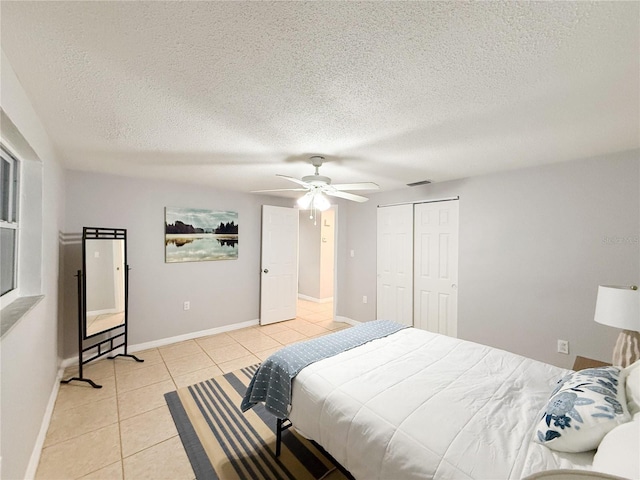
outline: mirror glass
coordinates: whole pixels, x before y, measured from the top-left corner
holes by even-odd
[[[85,239],[84,250],[85,311],[84,322],[84,338],[124,325],[126,312],[125,307],[125,239]]]

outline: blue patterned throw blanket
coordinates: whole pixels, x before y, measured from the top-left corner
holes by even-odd
[[[267,358],[261,365],[253,377],[248,387],[240,408],[245,412],[260,402],[265,402],[265,409],[277,417],[283,419],[288,416],[288,410],[291,400],[291,388],[293,379],[302,369],[310,364],[356,347],[376,339],[385,337],[407,327],[394,321],[376,320],[318,338],[285,347]]]

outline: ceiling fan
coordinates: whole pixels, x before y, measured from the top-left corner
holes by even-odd
[[[276,175],[302,186],[302,188],[296,188],[265,190],[254,191],[253,193],[296,191],[305,192],[307,193],[298,199],[298,205],[303,209],[311,208],[323,211],[330,207],[330,202],[324,195],[336,197],[358,202],[366,202],[368,198],[347,192],[347,190],[376,190],[380,188],[376,183],[368,182],[363,182],[343,184],[331,184],[331,178],[319,174],[319,168],[323,165],[324,157],[320,156],[312,156],[310,159],[311,163],[315,168],[315,174],[302,177],[302,179],[279,174]]]

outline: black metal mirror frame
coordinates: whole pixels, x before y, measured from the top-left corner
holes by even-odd
[[[145,361],[127,353],[128,315],[128,288],[129,266],[127,262],[127,229],[120,229],[93,227],[83,227],[82,244],[82,270],[77,270],[78,296],[78,337],[79,375],[66,380],[62,380],[61,383],[68,383],[74,380],[86,382],[95,388],[101,388],[102,386],[83,376],[83,365],[88,363],[123,346],[124,352],[106,358],[113,359],[119,356],[131,358],[138,362]],[[124,240],[124,320],[122,324],[109,328],[88,336],[86,334],[86,239]],[[118,329],[122,329],[123,331],[104,339],[85,346],[85,341]],[[88,353],[94,350],[96,352]]]

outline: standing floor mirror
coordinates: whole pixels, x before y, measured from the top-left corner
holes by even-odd
[[[119,356],[128,357],[139,362],[144,361],[127,353],[128,313],[128,275],[129,267],[127,261],[127,229],[84,227],[82,238],[82,270],[77,271],[78,285],[78,327],[79,375],[61,382],[68,383],[74,380],[86,382],[95,388],[102,387],[83,375],[83,365],[122,347],[125,351],[107,358],[113,359]]]

